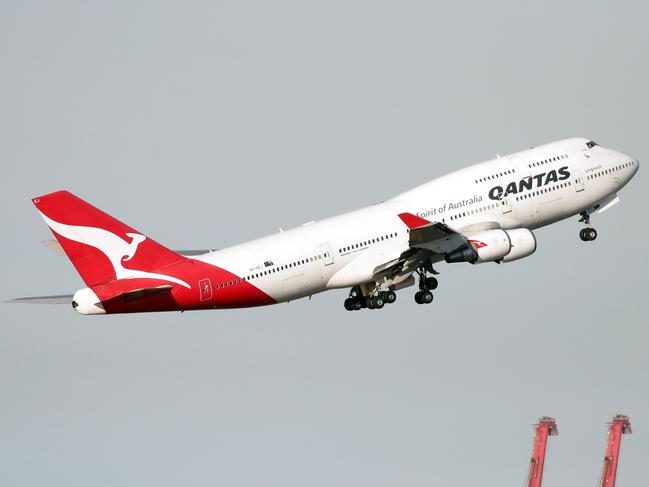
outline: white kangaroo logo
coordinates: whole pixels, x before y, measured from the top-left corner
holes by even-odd
[[[69,225],[54,221],[41,213],[48,226],[58,234],[66,238],[98,249],[109,259],[115,271],[116,279],[143,278],[159,279],[176,283],[190,289],[190,285],[183,281],[174,277],[166,275],[125,268],[122,263],[130,260],[135,256],[139,244],[147,238],[143,235],[135,233],[125,234],[132,239],[130,243],[110,232],[100,228]]]

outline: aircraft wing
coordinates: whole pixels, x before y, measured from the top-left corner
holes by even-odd
[[[409,228],[409,246],[414,249],[427,250],[435,254],[441,254],[442,258],[446,253],[459,247],[465,244],[467,240],[463,235],[445,224],[441,222],[431,222],[410,213],[402,213],[398,215],[401,219]]]
[[[412,283],[411,275],[420,267],[424,267],[428,271],[434,274],[433,264],[442,260],[447,253],[467,243],[467,239],[460,233],[441,222],[431,222],[410,213],[400,213],[399,217],[409,229],[409,237],[408,248],[404,250],[402,245],[382,247],[376,251],[362,254],[332,276],[328,283],[328,287],[346,287],[358,282],[386,282],[389,286],[404,287]]]
[[[399,217],[409,229],[409,248],[398,257],[375,267],[373,274],[374,280],[378,282],[385,280],[397,284],[406,280],[419,268],[423,267],[429,272],[434,274],[433,264],[444,260],[446,254],[469,243],[467,236],[472,233],[488,229],[501,227],[497,222],[484,222],[467,226],[458,231],[441,222],[431,222],[410,213],[400,213]]]

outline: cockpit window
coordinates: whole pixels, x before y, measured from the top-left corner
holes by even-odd
[[[594,147],[600,145],[595,142],[591,140],[592,141],[588,141],[586,144],[589,149],[592,149]]]

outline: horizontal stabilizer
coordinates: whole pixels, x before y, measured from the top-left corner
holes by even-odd
[[[178,250],[174,249],[172,251],[182,256],[191,256],[202,255],[208,253],[213,252],[218,249],[196,249]],[[56,239],[50,239],[42,242],[50,250],[56,254],[60,256],[66,256],[65,252],[61,245]]]
[[[54,295],[52,296],[26,297],[18,298],[9,300],[4,302],[11,303],[34,304],[67,304],[69,305],[72,301],[73,295]]]

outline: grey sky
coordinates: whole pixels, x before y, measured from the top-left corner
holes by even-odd
[[[67,260],[49,253],[40,242],[51,236],[29,201],[31,197],[65,187],[172,248],[222,247],[383,200],[413,186],[480,160],[565,137],[586,136],[648,162],[649,83],[647,9],[641,2],[384,2],[339,2],[3,2],[0,7],[0,143],[3,270],[0,298],[72,292],[84,285]],[[539,250],[531,258],[507,265],[441,265],[441,283],[432,306],[416,306],[410,290],[400,291],[397,303],[378,312],[345,313],[343,291],[263,309],[94,318],[78,316],[68,307],[0,305],[0,484],[85,486],[200,485],[255,486],[520,486],[526,473],[533,422],[543,414],[557,417],[560,435],[550,440],[545,485],[594,485],[599,475],[608,419],[617,412],[630,414],[635,434],[624,438],[619,480],[621,487],[646,484],[649,425],[646,223],[647,196],[645,166],[621,195],[622,203],[593,220],[600,236],[594,245],[580,242],[576,218],[538,231]]]

